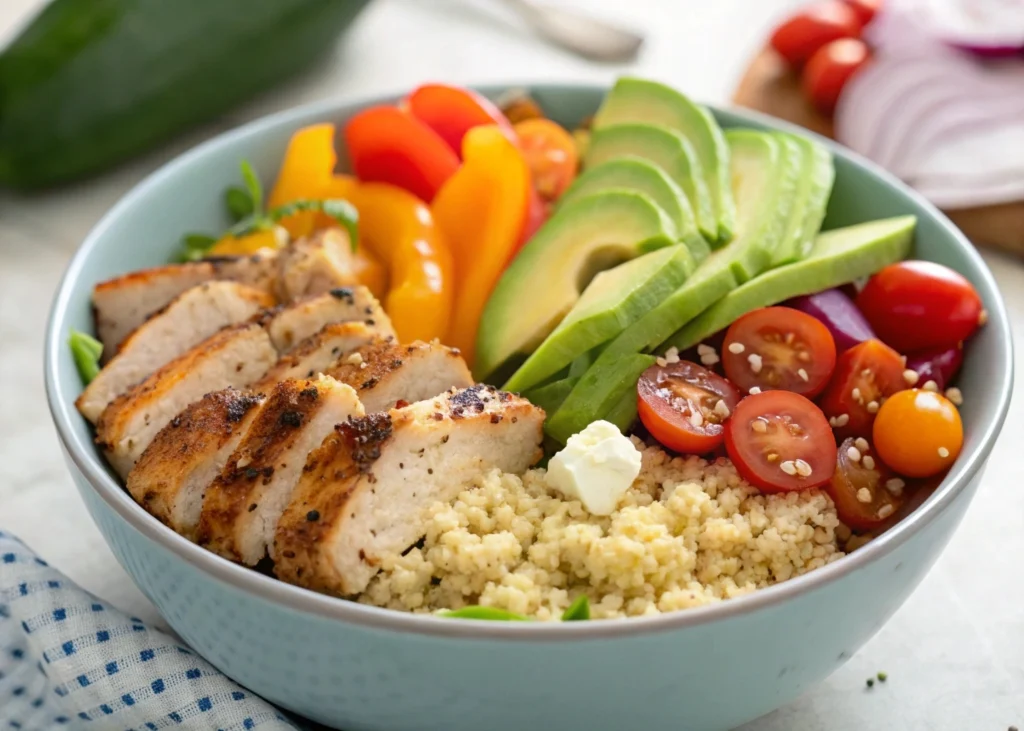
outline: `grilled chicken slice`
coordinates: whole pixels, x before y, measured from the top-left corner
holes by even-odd
[[[314,335],[300,343],[286,355],[282,357],[260,382],[253,386],[254,390],[269,388],[283,380],[300,378],[311,379],[325,372],[357,348],[379,339],[389,340],[391,336],[383,337],[380,329],[362,322],[342,322],[327,325]]]
[[[279,272],[278,285],[282,301],[293,301],[306,296],[322,294],[336,288],[359,285],[358,274],[354,265],[351,240],[346,230],[339,228],[331,228],[319,231],[309,237],[302,238],[290,244],[279,256]]]
[[[383,556],[401,553],[422,537],[422,527],[434,502],[452,500],[467,484],[490,468],[519,473],[540,459],[544,412],[520,397],[480,385],[383,413],[373,414],[341,424],[309,458],[293,497],[278,524],[272,551],[277,576],[287,582],[344,597],[362,592],[378,570]]]
[[[265,405],[219,475],[206,491],[196,537],[200,544],[227,558],[253,566],[264,557],[274,534],[278,520],[289,501],[309,453],[320,445],[336,424],[364,415],[363,409],[353,389],[327,377],[314,380],[289,380],[278,384],[270,394]]]
[[[266,401],[264,394],[229,389],[208,394],[190,405],[159,431],[127,477],[127,487],[131,495],[150,513],[177,532],[190,539],[194,539],[206,489],[220,473]]]
[[[365,286],[336,288],[328,293],[305,298],[268,314],[264,323],[276,348],[282,353],[289,351],[299,343],[315,334],[325,326],[332,323],[358,321],[377,328],[386,336],[395,336],[390,320],[379,303]]]
[[[183,292],[205,282],[219,279],[235,281],[260,289],[272,296],[276,294],[277,266],[277,251],[268,250],[252,256],[222,258],[156,267],[126,274],[96,285],[93,292],[93,302],[97,336],[104,346],[103,363],[109,361],[118,351],[124,340],[149,317],[163,308]]]
[[[327,374],[353,387],[359,395],[367,413],[389,410],[401,401],[411,403],[434,397],[452,388],[464,388],[473,385],[472,375],[458,350],[435,343],[416,342],[406,345],[379,340],[359,348],[328,370]]]
[[[230,387],[243,388],[263,377],[276,360],[277,355],[265,330],[256,323],[248,322],[223,329],[181,356],[171,361],[112,402],[102,414],[96,425],[98,444],[103,448],[110,463],[121,477],[125,477],[159,431],[188,405],[202,398],[205,394]]]
[[[223,327],[245,321],[262,309],[273,306],[275,300],[265,292],[239,283],[227,281],[214,281],[198,285],[179,295],[161,312],[151,317],[125,340],[119,352],[100,372],[79,397],[76,404],[82,414],[94,424],[110,402],[159,368],[214,334]]]

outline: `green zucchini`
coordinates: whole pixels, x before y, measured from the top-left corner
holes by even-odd
[[[19,189],[36,188],[77,179],[102,170],[143,151],[197,123],[208,120],[303,69],[334,46],[338,36],[370,0],[53,0],[6,49],[0,52],[0,184]]]

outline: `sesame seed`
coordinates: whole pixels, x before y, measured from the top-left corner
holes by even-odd
[[[811,465],[807,462],[801,459],[796,459],[795,464],[797,474],[803,477],[807,477],[811,475],[813,471]]]
[[[745,346],[739,342],[732,342],[728,347],[729,352],[735,354],[741,354],[745,351]]]
[[[797,372],[800,378],[805,382],[809,382],[809,377],[807,371],[803,368],[799,368]]]
[[[938,386],[935,380],[929,380],[923,384],[923,390],[933,392],[938,392]]]
[[[658,357],[656,360],[656,364],[661,367],[665,367],[669,364],[668,363],[666,359],[662,357]]]
[[[869,489],[865,487],[859,489],[856,495],[858,501],[862,503],[868,503],[872,502],[872,495]]]
[[[751,353],[753,354],[748,355],[747,359],[751,369],[755,374],[761,372],[763,364],[762,358],[760,355]]]
[[[851,396],[855,402],[860,403],[863,401],[861,392],[859,388],[855,387],[851,390]]]
[[[838,426],[836,417],[829,417],[828,421],[829,421],[830,426],[834,428],[834,427]]]
[[[761,433],[767,433],[767,424],[764,420],[760,419],[756,419],[751,422],[751,428],[755,431]]]
[[[785,473],[789,475],[797,475],[797,468],[793,461],[788,460],[782,462],[779,466],[781,470]]]
[[[906,369],[903,373],[903,378],[906,384],[910,386],[916,385],[919,379],[919,374],[915,371],[911,369]]]
[[[855,447],[863,452],[869,451],[870,446],[866,439],[862,437],[859,437],[855,440],[854,445]]]
[[[877,413],[880,407],[879,402],[875,401],[871,401],[866,405],[866,409],[869,413],[873,414]]]
[[[755,386],[750,388],[749,390],[749,394],[752,395],[756,395],[761,393],[762,392],[760,388],[760,387]]]
[[[894,512],[894,508],[892,504],[887,503],[879,509],[877,514],[880,519],[886,518]]]
[[[986,324],[989,318],[988,313],[986,309],[982,309],[979,314],[978,321],[979,326],[982,326]]]
[[[844,427],[848,424],[850,419],[849,414],[844,414],[839,415],[835,417],[836,422],[836,426],[840,427]]]
[[[869,470],[873,470],[875,466],[875,462],[873,458],[869,455],[865,455],[862,459],[862,463],[865,468]]]
[[[963,396],[961,391],[959,388],[953,387],[946,390],[945,397],[956,406],[962,405],[963,401]]]
[[[700,410],[696,410],[691,413],[689,419],[690,423],[695,427],[699,427],[703,425],[704,421],[703,415]]]
[[[700,357],[702,364],[706,366],[711,366],[716,364],[720,362],[720,359],[718,355],[713,353],[709,353],[701,356]]]
[[[861,454],[859,450],[855,447],[852,446],[847,449],[847,455],[849,459],[855,462],[859,462],[861,458]]]
[[[945,447],[938,447],[938,454],[940,458],[944,459],[948,458],[950,454],[949,450]]]
[[[714,409],[714,413],[724,420],[730,416],[730,410],[728,406],[724,401],[725,400],[719,399],[715,405]]]
[[[715,354],[716,350],[712,347],[702,343],[697,346],[697,353],[700,355]]]
[[[679,349],[673,346],[667,350],[665,355],[665,359],[669,364],[676,363],[680,361],[679,353]]]
[[[901,494],[906,484],[902,479],[894,477],[886,481],[885,486],[888,491],[897,496]]]
[[[861,375],[864,377],[870,377],[872,372],[870,368],[866,368],[861,371]]]

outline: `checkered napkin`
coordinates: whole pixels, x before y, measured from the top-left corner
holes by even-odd
[[[239,731],[246,729],[277,731],[300,729],[269,704],[241,688],[180,643],[88,594],[37,556],[13,536],[0,532],[0,730],[38,731],[63,728],[132,731],[171,729]]]

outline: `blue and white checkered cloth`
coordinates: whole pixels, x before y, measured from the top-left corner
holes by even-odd
[[[40,731],[61,728],[133,731],[171,729],[240,731],[251,729],[282,731],[300,728],[263,700],[244,690],[170,636],[126,615],[81,589],[9,534],[0,532],[0,730]]]

